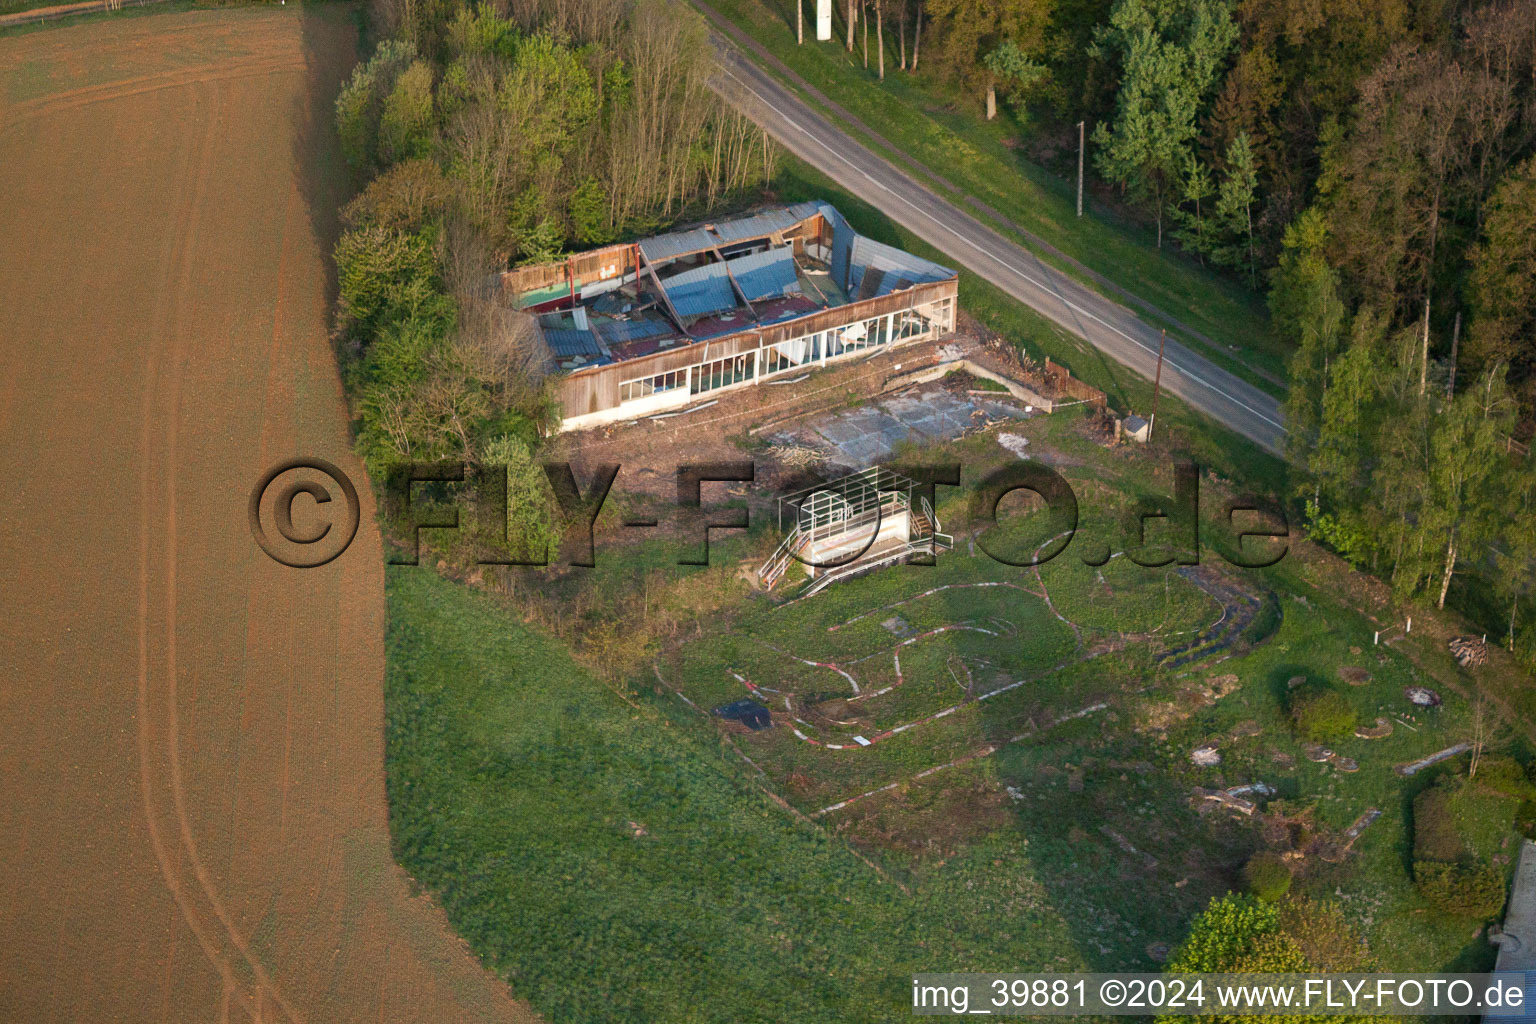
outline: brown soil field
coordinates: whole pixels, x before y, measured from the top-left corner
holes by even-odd
[[[353,9],[288,7],[162,14],[0,39],[0,468],[0,811],[0,1020],[22,1024],[57,1021],[535,1021],[473,957],[390,858],[383,770],[384,565],[363,469],[350,452],[345,405],[326,329],[330,287],[326,257],[345,183],[330,123],[331,100],[357,54]],[[319,569],[285,568],[254,543],[245,508],[254,483],[271,465],[295,455],[336,462],[359,485],[362,527],[345,554]],[[324,511],[301,497],[294,520]]]

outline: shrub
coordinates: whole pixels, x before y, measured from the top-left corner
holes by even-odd
[[[1531,782],[1524,768],[1513,758],[1506,755],[1484,756],[1478,764],[1475,782],[1504,795],[1525,800],[1536,799],[1536,787]]]
[[[1453,779],[1448,779],[1418,795],[1413,803],[1414,841],[1414,855],[1416,860],[1452,863],[1460,860],[1467,853],[1456,822],[1452,800],[1456,786]]]
[[[1414,872],[1415,881],[1423,897],[1434,906],[1448,913],[1469,917],[1488,918],[1497,914],[1503,905],[1505,897],[1504,872],[1496,865],[1486,862],[1474,865],[1421,860],[1415,863]]]
[[[1344,738],[1352,735],[1357,724],[1357,715],[1347,700],[1340,694],[1329,689],[1297,694],[1291,700],[1291,714],[1295,730],[1303,739],[1319,742]]]
[[[1289,891],[1292,881],[1292,873],[1288,864],[1278,855],[1272,852],[1262,851],[1253,855],[1243,868],[1243,875],[1246,886],[1253,895],[1266,902],[1275,902]]]

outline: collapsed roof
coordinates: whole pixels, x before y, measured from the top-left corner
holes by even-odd
[[[564,261],[511,271],[501,281],[514,306],[536,315],[553,363],[564,371],[615,362],[780,322],[956,276],[953,270],[857,234],[835,208],[824,202],[806,202],[767,210],[571,256]]]

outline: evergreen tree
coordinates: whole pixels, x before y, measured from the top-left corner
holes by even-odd
[[[1197,119],[1220,66],[1239,33],[1224,0],[1118,0],[1107,25],[1098,30],[1090,54],[1121,69],[1113,122],[1100,124],[1094,131],[1098,168],[1105,178],[1126,188],[1153,208],[1160,248],[1167,202],[1180,186],[1184,172],[1193,159],[1193,143],[1197,134]]]

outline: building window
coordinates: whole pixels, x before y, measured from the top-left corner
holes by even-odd
[[[692,394],[700,394],[715,389],[750,380],[754,377],[756,369],[756,352],[700,364],[695,367],[692,379],[691,390]]]
[[[683,387],[687,384],[687,370],[684,369],[624,382],[620,386],[620,402],[625,403],[638,400],[649,396]]]

